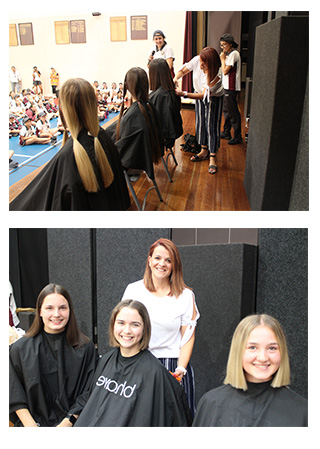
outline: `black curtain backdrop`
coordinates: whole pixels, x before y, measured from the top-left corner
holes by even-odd
[[[48,266],[47,237],[47,229],[10,229],[9,262],[9,277],[12,285],[17,306],[22,308],[35,307],[37,297],[42,288],[49,283]]]

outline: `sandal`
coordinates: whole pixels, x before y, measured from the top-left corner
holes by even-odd
[[[207,150],[207,155],[202,157],[198,155],[195,155],[190,158],[190,161],[195,162],[199,162],[209,159],[209,150]]]
[[[208,170],[209,173],[211,174],[215,174],[217,172],[218,168],[216,165],[212,164],[210,164]],[[216,154],[210,154],[210,157],[215,158]]]
[[[218,168],[216,165],[209,165],[208,172],[211,174],[215,174],[217,172]]]

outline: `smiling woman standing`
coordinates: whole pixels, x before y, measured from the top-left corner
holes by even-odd
[[[194,387],[194,379],[193,370],[189,363],[191,357],[195,339],[195,326],[200,315],[197,308],[193,291],[185,285],[183,278],[181,259],[176,245],[168,239],[159,239],[150,247],[143,279],[128,285],[122,299],[134,299],[143,303],[146,307],[150,316],[151,328],[150,351],[160,360],[163,365],[177,377],[181,378],[188,400],[191,411],[194,415],[195,410]]]
[[[199,427],[306,427],[308,410],[307,400],[287,387],[290,382],[290,372],[289,359],[286,341],[281,325],[274,317],[264,315],[252,315],[245,318],[238,325],[234,333],[231,345],[227,367],[227,372],[224,385],[207,392],[200,400],[193,425]]]
[[[49,284],[39,294],[36,305],[36,314],[32,325],[27,333],[10,347],[9,361],[10,401],[9,407],[10,419],[15,426],[32,427],[44,426],[49,427],[70,427],[75,423],[77,416],[69,413],[77,398],[85,389],[89,385],[95,369],[96,355],[94,345],[78,328],[70,296],[66,289],[59,285]]]
[[[153,40],[155,44],[151,50],[150,54],[148,58],[148,68],[150,63],[154,59],[160,58],[166,60],[170,69],[172,77],[175,77],[173,65],[174,59],[174,53],[172,47],[169,46],[165,40],[165,34],[160,30],[156,30],[153,34]]]

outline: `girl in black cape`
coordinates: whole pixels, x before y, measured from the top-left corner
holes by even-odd
[[[181,99],[175,92],[175,86],[168,65],[164,59],[155,59],[150,62],[149,69],[149,80],[151,93],[149,96],[150,100],[155,106],[158,114],[161,120],[162,128],[162,137],[167,148],[172,148],[175,140],[183,134],[183,130],[181,114]]]
[[[77,427],[109,427],[126,426],[130,427],[179,426],[191,426],[192,419],[183,388],[179,383],[151,353],[148,349],[151,332],[150,320],[147,310],[143,304],[138,301],[126,300],[119,303],[114,309],[110,318],[109,333],[109,339],[110,345],[115,347],[100,359],[89,391],[79,398],[73,412],[80,415],[75,425]]]
[[[193,426],[202,427],[307,427],[308,404],[306,399],[288,388],[290,381],[290,374],[289,359],[286,341],[281,325],[275,318],[265,314],[249,316],[243,319],[236,328],[231,345],[227,367],[227,372],[224,385],[207,392],[201,399],[198,406]]]
[[[126,210],[130,204],[130,200],[119,157],[115,147],[109,136],[99,125],[97,111],[97,102],[93,87],[87,80],[76,78],[65,81],[59,93],[60,111],[61,119],[65,129],[62,147],[59,151],[26,188],[10,204],[10,210],[35,210],[39,211],[50,210],[76,210],[81,211],[94,210]],[[71,137],[68,137],[67,129],[71,132]]]
[[[36,305],[36,314],[32,325],[25,335],[10,346],[9,357],[9,416],[11,421],[15,426],[34,427],[38,426],[55,427],[71,427],[76,418],[70,411],[74,405],[78,396],[82,394],[90,383],[95,370],[96,360],[96,352],[93,344],[78,328],[70,295],[61,285],[49,284],[39,294]]]
[[[163,154],[163,141],[161,131],[160,120],[153,104],[149,102],[149,84],[146,71],[139,67],[135,67],[127,71],[124,82],[124,99],[128,92],[130,106],[126,111],[122,102],[118,121],[105,130],[111,135],[120,155],[122,165],[126,170],[133,169],[144,170],[152,180],[154,176],[153,164],[157,164]]]

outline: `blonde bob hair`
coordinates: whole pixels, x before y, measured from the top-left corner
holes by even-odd
[[[99,130],[100,130],[97,111],[97,99],[92,85],[87,81],[81,78],[74,78],[66,81],[62,86],[59,93],[60,111],[61,120],[66,131],[68,127],[73,139],[73,149],[77,168],[86,192],[97,192],[99,189],[99,184],[93,167],[87,152],[77,139],[80,132],[84,127],[94,138],[94,147],[96,160],[100,169],[104,187],[106,188],[110,186],[114,178],[113,172],[106,155],[98,139]],[[67,131],[64,132],[63,145],[64,145],[68,136]]]
[[[141,317],[143,322],[143,335],[139,347],[139,351],[149,348],[149,343],[151,336],[151,324],[148,312],[145,306],[140,302],[132,299],[128,299],[120,302],[116,305],[111,314],[109,325],[109,345],[112,347],[120,347],[119,343],[116,339],[114,335],[114,326],[117,316],[122,309],[126,307],[131,308],[137,311]]]
[[[258,326],[262,325],[267,327],[273,331],[276,337],[281,357],[280,365],[272,380],[271,386],[275,388],[287,385],[290,383],[290,373],[289,358],[286,340],[283,330],[279,322],[274,318],[269,315],[263,314],[249,315],[239,323],[234,333],[231,344],[227,366],[227,373],[223,384],[229,384],[237,389],[247,390],[247,383],[243,367],[243,356],[248,339],[252,331]]]

